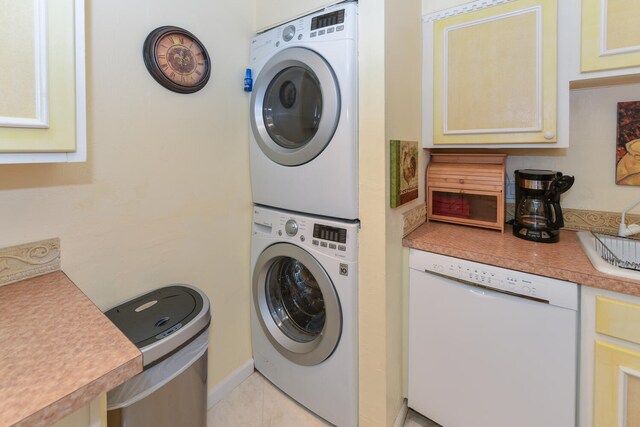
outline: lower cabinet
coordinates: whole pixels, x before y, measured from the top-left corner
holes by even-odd
[[[580,427],[640,427],[640,298],[586,287],[582,287],[581,321],[580,402]]]

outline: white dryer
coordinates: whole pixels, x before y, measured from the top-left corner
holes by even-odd
[[[358,423],[358,388],[357,285],[358,221],[341,221],[254,206],[251,258],[253,268],[251,326],[255,367],[276,386],[313,412],[339,427],[355,427]]]
[[[253,201],[259,204],[296,211],[347,219],[358,219],[358,164],[357,5],[354,1],[332,6],[259,34],[251,42],[251,67],[254,71],[255,81],[250,106],[250,155]]]

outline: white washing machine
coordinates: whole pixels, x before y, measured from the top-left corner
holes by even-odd
[[[253,268],[251,324],[253,352],[256,369],[288,395],[316,414],[339,427],[355,427],[358,423],[358,350],[357,321],[358,269],[357,262],[359,225],[357,221],[342,221],[254,206],[251,258]]]
[[[332,6],[259,34],[251,42],[251,65],[255,78],[254,87],[250,105],[250,154],[253,201],[259,204],[301,212],[347,219],[358,219],[358,160],[357,3],[349,2]]]

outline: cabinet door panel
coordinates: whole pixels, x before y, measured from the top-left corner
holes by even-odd
[[[38,153],[78,153],[85,150],[84,43],[84,0],[60,0],[52,2],[45,0],[0,0],[0,37],[9,48],[0,59],[0,139],[0,153],[4,153],[0,163],[12,163],[31,162],[28,157]],[[40,160],[32,161],[56,161],[52,158]],[[15,50],[22,51],[23,56],[15,54]],[[25,25],[29,19],[31,24]]]
[[[595,346],[594,397],[594,427],[610,427],[614,426],[635,427],[640,426],[640,352],[596,339]]]
[[[640,66],[640,6],[640,0],[582,0],[582,32],[581,71],[586,72],[622,68]]]
[[[434,144],[552,143],[556,141],[557,81],[557,4],[550,0],[517,0],[468,13],[439,20],[434,23],[434,59],[433,112]]]
[[[540,130],[541,122],[541,102],[539,71],[538,15],[535,11],[531,10],[520,14],[509,14],[445,29],[444,64],[444,95],[446,108],[444,120],[444,134],[469,134],[504,130],[521,131]]]
[[[596,299],[596,332],[607,335],[637,344],[640,344],[640,304],[635,304],[625,301],[599,296]]]
[[[627,378],[627,392],[626,425],[630,427],[633,426],[640,426],[640,378],[631,376]]]
[[[640,46],[640,26],[638,21],[639,16],[636,12],[640,6],[639,0],[606,0],[606,4],[605,8],[606,12],[606,43],[605,48],[609,51],[619,49],[636,48]]]

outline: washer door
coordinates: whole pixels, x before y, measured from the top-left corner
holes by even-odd
[[[330,66],[320,55],[308,49],[296,47],[286,49],[278,53],[271,58],[257,77],[251,100],[251,125],[256,142],[265,155],[274,162],[286,166],[297,166],[309,162],[321,153],[329,143],[336,130],[340,115],[340,95],[338,83]]]
[[[314,257],[300,247],[286,243],[277,243],[264,250],[256,262],[253,278],[253,299],[257,317],[264,332],[274,347],[285,357],[296,364],[309,366],[319,364],[331,355],[338,344],[342,329],[342,315],[339,300],[332,282],[324,269]]]

